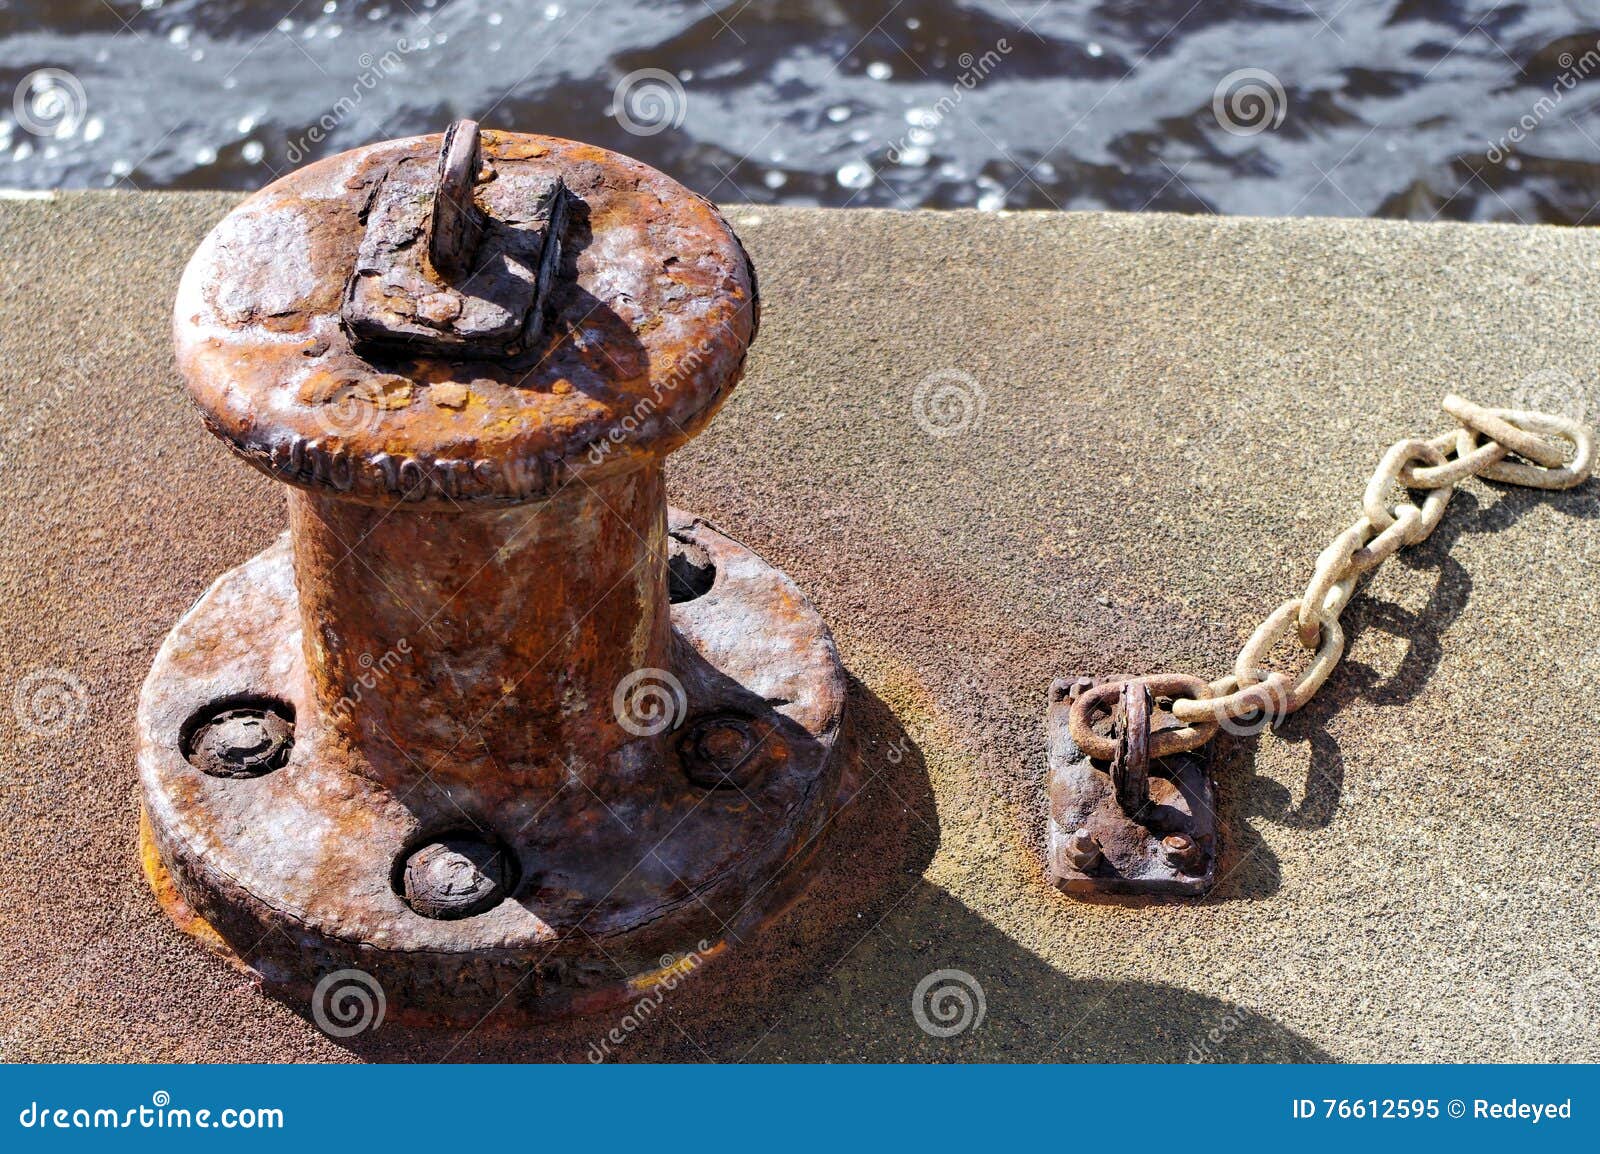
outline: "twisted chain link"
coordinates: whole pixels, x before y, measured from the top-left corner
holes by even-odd
[[[1274,722],[1307,704],[1341,660],[1346,640],[1339,620],[1360,578],[1399,550],[1427,538],[1438,525],[1457,483],[1470,476],[1547,490],[1572,488],[1587,479],[1593,466],[1591,430],[1575,420],[1536,412],[1482,407],[1452,394],[1441,405],[1462,427],[1430,439],[1406,439],[1385,452],[1362,497],[1363,515],[1320,553],[1304,594],[1280,604],[1257,628],[1240,651],[1231,674],[1208,684],[1191,677],[1148,677],[1157,696],[1181,683],[1199,690],[1170,700],[1169,713],[1184,726],[1155,733],[1152,753],[1159,757],[1195,748],[1212,738],[1220,724],[1264,717]],[[1109,757],[1112,743],[1090,729],[1091,713],[1100,698],[1087,694],[1076,702],[1071,720],[1074,739],[1087,755]],[[1264,668],[1266,654],[1291,631],[1312,655],[1299,675]],[[1395,488],[1425,492],[1420,505],[1409,499],[1390,505]]]

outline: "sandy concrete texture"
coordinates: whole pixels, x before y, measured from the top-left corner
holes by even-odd
[[[1600,483],[1557,495],[1467,483],[1430,541],[1386,565],[1346,612],[1349,656],[1318,698],[1273,734],[1227,747],[1218,784],[1227,848],[1211,898],[1174,904],[1079,904],[1051,890],[1042,876],[1045,688],[1055,675],[1176,670],[1220,677],[1257,621],[1304,585],[1318,550],[1358,514],[1361,487],[1389,442],[1450,427],[1436,405],[1444,392],[1600,415],[1600,241],[1591,230],[1167,216],[914,214],[743,208],[730,212],[760,271],[765,317],[746,380],[709,431],[669,465],[671,495],[790,572],[831,623],[852,676],[853,739],[867,784],[833,830],[816,885],[769,933],[684,983],[609,1049],[620,1060],[1600,1059],[1596,681],[1600,666]],[[206,435],[172,368],[168,316],[179,271],[202,233],[236,201],[226,194],[102,194],[0,202],[0,407],[3,834],[0,904],[0,1056],[23,1060],[585,1059],[617,1021],[431,1034],[394,1025],[338,1042],[210,957],[161,916],[137,868],[133,715],[138,688],[165,633],[217,574],[264,548],[285,523],[283,495]],[[913,988],[939,969],[964,970],[983,988],[982,1024],[948,1040],[927,1035],[912,1018]],[[59,686],[83,690],[83,718],[52,734],[21,719]]]

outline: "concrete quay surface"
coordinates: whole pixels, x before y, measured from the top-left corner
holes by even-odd
[[[134,701],[162,637],[215,576],[265,548],[285,525],[283,495],[204,432],[170,360],[169,313],[179,270],[234,195],[101,193],[0,201],[3,638],[0,1056],[8,1060],[579,1060],[607,1051],[616,1060],[1600,1060],[1600,814],[1595,801],[1600,620],[1600,482],[1555,495],[1467,482],[1432,539],[1386,564],[1347,610],[1348,656],[1318,697],[1274,733],[1230,746],[1218,782],[1226,854],[1209,899],[1167,904],[1072,902],[1042,876],[1045,692],[1057,675],[1173,670],[1220,677],[1257,621],[1304,586],[1317,552],[1358,514],[1362,486],[1387,444],[1452,426],[1436,406],[1444,394],[1600,417],[1600,241],[1591,230],[1147,215],[839,212],[743,207],[728,212],[759,268],[765,313],[746,379],[710,429],[669,464],[670,495],[787,570],[830,622],[853,680],[851,706],[865,787],[837,824],[807,897],[763,935],[679,986],[636,1027],[590,1018],[530,1031],[382,1028],[342,1042],[251,985],[174,928],[156,906],[136,863]],[[982,988],[983,1020],[951,1039],[931,1036],[913,1018],[913,990],[937,970],[963,970]],[[85,716],[59,733],[30,732],[20,718],[51,685],[82,686]]]

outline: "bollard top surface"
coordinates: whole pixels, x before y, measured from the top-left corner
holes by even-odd
[[[760,318],[754,272],[736,236],[711,204],[651,167],[601,148],[544,136],[485,131],[464,120],[452,132],[386,142],[327,158],[283,177],[247,200],[218,224],[192,256],[179,287],[173,324],[179,368],[209,427],[247,460],[280,481],[373,502],[458,507],[472,502],[515,503],[554,494],[574,477],[620,472],[672,451],[700,431],[736,383]]]

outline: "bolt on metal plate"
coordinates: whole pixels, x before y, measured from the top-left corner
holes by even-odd
[[[1217,842],[1214,790],[1209,776],[1210,745],[1160,758],[1149,758],[1150,739],[1164,728],[1179,725],[1138,682],[1128,682],[1138,693],[1121,692],[1118,705],[1096,724],[1096,731],[1117,738],[1117,758],[1100,762],[1083,753],[1070,733],[1069,716],[1077,698],[1097,687],[1118,684],[1118,679],[1060,679],[1052,685],[1047,715],[1049,772],[1048,873],[1054,886],[1073,896],[1118,895],[1196,896],[1205,893],[1215,881]]]

